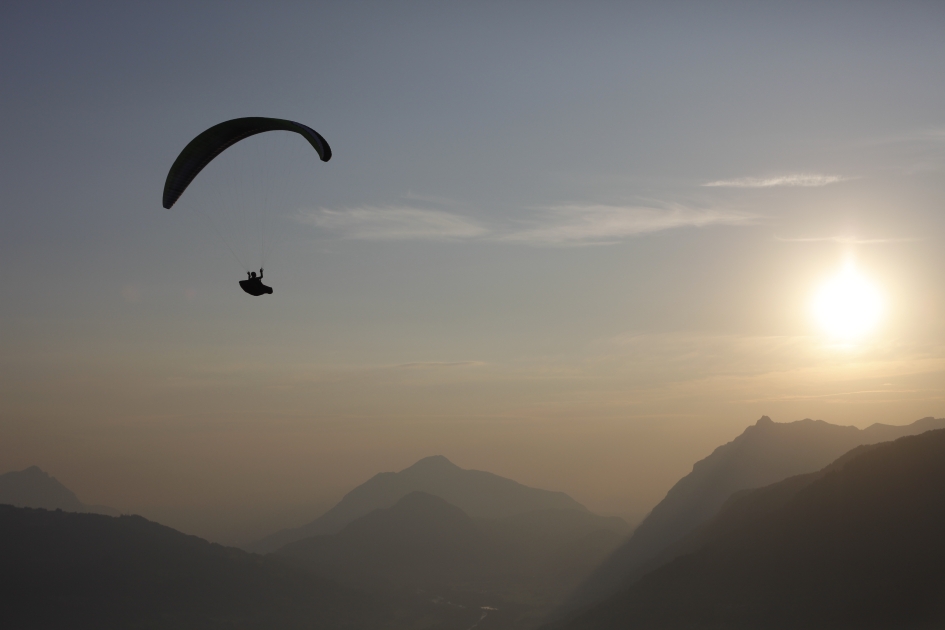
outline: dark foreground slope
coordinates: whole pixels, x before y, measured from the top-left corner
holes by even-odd
[[[627,590],[584,613],[568,625],[569,630],[645,628],[945,628],[945,429],[859,449],[822,473],[793,479],[735,498],[702,533],[702,547],[650,573]]]
[[[424,611],[409,607],[405,610],[316,577],[272,558],[264,558],[204,541],[135,516],[113,517],[0,506],[0,626],[7,628],[88,628],[209,629],[394,628],[419,627],[411,621],[421,617]],[[470,622],[464,619],[444,627],[467,628]]]
[[[475,519],[439,497],[417,491],[407,495],[390,508],[378,509],[350,523],[340,533],[307,538],[280,549],[276,554],[320,576],[360,589],[401,597],[423,592],[428,599],[451,602],[468,608],[489,611],[482,628],[532,627],[629,534],[629,526],[620,519],[600,517],[584,510],[546,509],[499,519]]]
[[[262,553],[273,551],[285,545],[311,536],[337,533],[350,522],[374,510],[389,507],[411,492],[424,492],[440,497],[474,517],[497,518],[549,508],[586,510],[582,505],[564,493],[532,488],[488,472],[462,469],[441,455],[422,459],[409,468],[396,473],[391,472],[379,473],[344,496],[338,504],[315,521],[298,528],[283,530],[246,546],[247,550]]]
[[[561,619],[620,590],[652,568],[657,557],[672,559],[665,551],[715,516],[722,505],[734,493],[746,489],[762,487],[796,475],[817,471],[856,446],[881,442],[934,429],[945,428],[945,419],[926,418],[904,426],[876,424],[862,430],[855,427],[834,425],[821,421],[806,420],[789,423],[774,423],[767,417],[763,417],[733,441],[717,448],[711,455],[695,464],[691,473],[679,481],[638,527],[631,538],[607,559],[556,613],[556,618]]]

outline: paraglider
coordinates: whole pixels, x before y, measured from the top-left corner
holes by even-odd
[[[310,127],[294,121],[280,119],[259,117],[247,117],[230,120],[216,125],[204,131],[191,140],[181,152],[168,172],[163,193],[163,207],[169,209],[173,206],[201,171],[226,149],[245,139],[258,134],[273,131],[288,131],[302,136],[315,150],[322,162],[328,162],[332,155],[331,148],[322,136]],[[247,279],[239,282],[240,286],[246,293],[256,296],[273,293],[272,288],[262,284],[262,267],[258,278],[254,272],[247,271]]]
[[[273,289],[263,284],[262,285],[263,274],[263,270],[261,267],[258,277],[255,272],[247,272],[247,279],[239,282],[240,287],[247,293],[254,296],[260,296],[264,294],[273,294]]]

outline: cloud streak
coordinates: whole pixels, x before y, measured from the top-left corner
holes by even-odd
[[[301,214],[300,221],[347,239],[384,241],[403,240],[452,241],[472,240],[554,246],[572,246],[613,244],[634,236],[673,229],[706,227],[720,225],[738,226],[755,223],[757,216],[722,210],[696,210],[680,206],[665,208],[587,204],[572,204],[530,210],[528,217],[517,221],[496,222],[488,226],[461,215],[444,211],[402,206],[379,207],[369,206],[338,210],[322,209]]]
[[[587,205],[567,205],[542,209],[525,227],[497,236],[497,240],[534,244],[559,245],[609,244],[634,236],[673,229],[706,227],[718,225],[746,225],[754,222],[757,217],[747,214],[716,210],[696,210],[680,207],[665,209],[629,206]]]
[[[388,207],[361,206],[361,207],[338,210],[323,209],[306,213],[300,216],[300,221],[337,234],[343,238],[363,240],[452,240],[467,239],[485,235],[489,230],[460,215],[441,211],[404,206]]]
[[[821,187],[850,179],[835,175],[811,174],[790,174],[765,178],[747,177],[715,181],[701,184],[705,187],[750,188],[793,187]]]

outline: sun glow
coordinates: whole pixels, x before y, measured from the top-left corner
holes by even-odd
[[[857,272],[853,263],[849,261],[840,273],[823,284],[815,296],[813,303],[813,313],[815,318],[827,334],[842,341],[850,342],[860,338],[875,328],[881,318],[883,310],[883,301],[879,291]]]

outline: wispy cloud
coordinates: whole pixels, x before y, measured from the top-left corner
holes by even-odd
[[[444,211],[405,206],[374,207],[368,206],[338,210],[322,209],[301,214],[300,221],[349,239],[370,240],[483,240],[536,245],[571,246],[612,244],[633,236],[673,229],[719,225],[747,225],[756,221],[756,215],[720,210],[697,210],[680,206],[662,208],[639,206],[584,205],[572,204],[530,210],[526,218],[518,220],[495,221],[488,226],[461,215]]]
[[[489,231],[472,220],[456,214],[435,210],[404,206],[384,207],[364,206],[339,210],[322,209],[305,213],[298,217],[300,221],[338,234],[344,238],[367,240],[451,240],[466,239],[484,235]]]
[[[851,236],[802,237],[792,238],[777,237],[776,235],[775,239],[782,242],[833,242],[841,244],[854,245],[868,245],[907,242],[914,242],[922,239],[908,237],[894,238],[874,238],[870,239]]]
[[[666,209],[632,206],[586,205],[566,205],[542,209],[526,225],[497,236],[497,240],[535,244],[556,245],[581,245],[614,243],[632,236],[672,229],[721,225],[746,225],[754,222],[756,217],[748,214],[716,210],[696,210],[680,207]]]
[[[785,187],[820,187],[850,179],[835,175],[811,174],[790,174],[770,177],[747,177],[714,181],[702,184],[706,187],[754,188]]]

